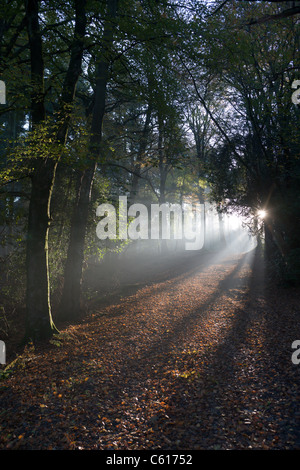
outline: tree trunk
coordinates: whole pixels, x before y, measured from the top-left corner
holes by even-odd
[[[283,280],[285,277],[287,270],[287,259],[288,251],[284,240],[279,230],[277,228],[276,223],[273,219],[272,221],[265,221],[264,225],[265,241],[265,255],[266,263],[270,277],[271,277]]]
[[[100,149],[100,145],[102,138],[102,125],[105,112],[105,102],[109,68],[111,47],[113,42],[114,19],[116,18],[118,0],[107,0],[107,18],[104,29],[102,56],[98,64],[96,72],[96,84],[94,106],[93,111],[89,149],[90,160],[88,165],[82,174],[80,187],[73,214],[70,232],[70,237],[64,279],[64,285],[60,308],[60,315],[61,319],[68,320],[79,319],[83,312],[81,301],[81,292],[85,242],[90,198],[93,181],[97,168],[97,161],[99,157]]]
[[[200,204],[203,206],[203,219],[202,217],[203,223],[203,237],[204,235],[202,250],[205,250],[206,248],[206,221],[207,223],[206,214],[206,210],[205,197],[204,190],[203,188],[199,186],[199,189],[198,196]]]
[[[51,190],[53,181],[53,169],[51,160],[40,162],[39,168],[34,171],[31,180],[32,186],[29,210],[27,240],[26,261],[27,284],[26,297],[26,327],[25,338],[34,340],[49,337],[53,329],[49,298],[48,248],[49,212],[49,194]],[[25,2],[31,62],[31,85],[32,89],[31,104],[31,120],[33,129],[37,128],[45,119],[44,92],[44,68],[42,46],[42,41],[39,28],[38,11],[38,0],[27,0]]]
[[[82,277],[84,257],[84,245],[86,233],[89,206],[92,183],[96,169],[96,163],[92,166],[81,173],[80,184],[71,223],[70,237],[64,276],[64,285],[60,309],[60,313],[61,319],[67,320],[80,318],[83,308],[81,300],[81,293]]]
[[[42,163],[42,167],[32,176],[32,184],[28,223],[27,244],[27,257],[26,261],[27,279],[26,304],[27,311],[26,320],[26,329],[25,336],[27,340],[34,340],[46,339],[50,337],[55,329],[51,314],[48,260],[48,236],[50,221],[50,206],[49,206],[55,173],[54,162],[49,160]]]
[[[159,205],[165,204],[166,200],[166,190],[167,168],[167,163],[165,162],[163,146],[164,138],[163,134],[164,130],[163,122],[159,117],[158,122],[159,131],[158,138],[158,154],[159,160],[158,164],[159,168]],[[162,232],[163,221],[162,217],[162,213],[160,213],[160,232],[161,236],[160,245],[160,252],[165,255],[168,251],[168,244],[166,239],[162,238],[163,233]]]
[[[149,130],[149,127],[151,119],[151,107],[149,103],[147,110],[144,127],[140,143],[139,151],[137,157],[134,167],[134,172],[132,177],[132,181],[129,200],[132,204],[136,202],[136,198],[138,194],[141,165],[143,158],[143,156],[146,150],[147,144],[147,138]]]
[[[222,213],[218,212],[219,227],[220,239],[220,248],[223,249],[225,248],[227,243],[226,242],[224,225],[224,221]]]
[[[48,257],[48,237],[50,221],[50,204],[56,169],[58,160],[51,153],[49,148],[49,156],[44,159],[37,158],[34,162],[35,167],[31,179],[31,194],[29,210],[27,240],[26,263],[27,286],[26,291],[26,321],[25,342],[30,339],[34,341],[49,338],[56,329],[53,322],[50,303],[50,291]],[[44,69],[42,45],[42,40],[39,27],[38,10],[38,0],[26,0],[25,2],[31,62],[31,77],[32,95],[31,114],[32,128],[35,129],[45,121],[44,84]],[[83,51],[83,39],[85,32],[85,1],[76,0],[75,4],[76,14],[76,22],[69,66],[66,76],[62,95],[61,110],[66,113],[56,137],[57,142],[65,143],[70,117],[70,108],[66,110],[66,106],[73,102],[76,85],[81,71],[81,62]]]

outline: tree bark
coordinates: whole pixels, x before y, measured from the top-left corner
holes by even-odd
[[[35,172],[31,179],[32,183],[28,222],[26,267],[27,271],[26,311],[26,340],[37,340],[49,338],[55,330],[51,312],[48,260],[48,237],[50,222],[50,201],[54,178],[54,162],[43,162],[39,170]]]
[[[31,178],[31,195],[29,209],[26,258],[27,285],[26,296],[26,327],[25,338],[34,340],[50,336],[54,327],[51,315],[49,299],[48,245],[49,215],[49,193],[53,183],[52,179],[53,169],[49,168],[51,162],[48,160],[43,162],[39,162],[39,166],[35,169]],[[39,27],[38,12],[38,0],[26,0],[25,3],[31,63],[31,85],[32,89],[31,102],[31,121],[33,130],[37,128],[45,119],[44,90],[44,69],[42,45],[42,40]]]
[[[38,158],[34,160],[34,168],[31,178],[31,192],[28,222],[26,256],[26,274],[27,278],[26,297],[26,321],[25,342],[30,339],[34,341],[49,338],[56,330],[51,313],[48,256],[48,236],[51,217],[50,212],[50,203],[58,159],[51,155],[51,149],[49,149],[49,156],[45,159]],[[31,75],[32,93],[31,118],[33,130],[45,122],[44,83],[44,68],[42,44],[42,38],[40,33],[38,15],[38,0],[26,0],[25,3],[31,62]],[[81,70],[81,63],[83,51],[83,39],[85,32],[85,1],[75,0],[76,14],[76,23],[69,67],[66,76],[62,96],[61,109],[65,114],[56,138],[58,142],[65,143],[70,117],[70,107],[66,112],[66,107],[72,104],[76,86]]]
[[[136,161],[134,167],[134,172],[133,172],[131,188],[130,193],[130,201],[132,204],[136,202],[136,198],[138,194],[139,188],[139,184],[141,169],[141,165],[143,160],[143,156],[146,150],[147,144],[147,136],[148,136],[152,110],[151,109],[151,105],[149,104],[147,109],[145,121],[139,149]]]
[[[223,249],[225,248],[227,244],[226,242],[224,225],[224,221],[222,213],[218,212],[219,229],[220,239],[220,248]]]
[[[82,292],[82,279],[85,243],[90,197],[94,178],[97,168],[97,162],[100,152],[100,146],[102,138],[102,125],[105,112],[105,103],[109,69],[111,48],[113,41],[114,23],[117,13],[117,8],[118,0],[107,0],[107,18],[105,22],[103,40],[102,57],[98,64],[96,72],[96,83],[94,104],[91,128],[91,134],[89,146],[89,161],[87,166],[81,175],[80,185],[74,208],[71,225],[69,242],[64,279],[64,285],[60,308],[60,317],[64,320],[71,320],[80,318],[83,312],[83,308],[81,296]]]
[[[80,186],[77,195],[71,223],[70,237],[64,275],[64,285],[60,308],[60,318],[64,320],[71,320],[80,318],[83,311],[81,295],[82,277],[84,257],[84,249],[89,207],[91,189],[97,166],[96,161],[91,167],[82,172],[80,176]]]
[[[207,222],[206,211],[206,206],[205,193],[203,188],[199,185],[198,192],[198,198],[201,205],[202,205],[203,215],[202,222],[203,220],[203,237],[204,235],[202,250],[205,250],[206,248],[206,226]],[[202,174],[201,176],[198,177],[202,177]]]

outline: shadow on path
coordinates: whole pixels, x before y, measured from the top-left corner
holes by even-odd
[[[254,293],[248,291],[248,272],[253,260],[254,252],[242,256],[225,277],[213,286],[212,294],[206,295],[205,301],[193,293],[193,308],[187,308],[181,297],[182,311],[181,315],[176,314],[172,319],[172,305],[168,312],[171,322],[166,332],[158,337],[148,337],[148,343],[139,336],[140,342],[127,343],[127,355],[123,356],[109,395],[109,407],[104,412],[109,415],[109,411],[121,401],[124,394],[132,400],[138,400],[145,414],[138,419],[143,422],[146,434],[149,427],[153,432],[152,439],[158,448],[176,449],[184,447],[190,449],[194,447],[211,448],[210,441],[215,445],[219,445],[213,432],[216,424],[211,421],[220,418],[220,398],[214,389],[214,384],[218,383],[222,390],[230,384],[230,376],[234,370],[235,355],[240,345],[244,343],[249,316],[248,308],[243,312],[239,308],[235,311],[230,308],[230,315],[225,316],[225,323],[211,334],[212,323],[220,321],[219,307],[225,308],[229,298],[240,303],[245,294],[248,298]],[[169,374],[176,365],[177,358],[186,347],[197,348],[197,339],[201,340],[201,347],[189,365],[196,373],[197,380],[189,381]],[[155,296],[174,291],[183,283],[183,289],[188,290],[190,279],[198,285],[199,292],[206,287],[200,283],[205,280],[199,276],[204,270],[198,267],[155,289]],[[162,409],[156,414],[151,413],[147,418],[147,393],[151,387],[157,389],[157,399],[167,403],[168,415],[162,413]],[[159,385],[169,387],[159,399]],[[205,364],[197,369],[197,361]],[[152,290],[148,297],[154,296]],[[144,297],[137,299],[142,303]],[[189,298],[189,291],[184,293]],[[246,274],[241,272],[246,268]],[[152,406],[150,398],[149,409]],[[119,334],[122,342],[122,333]]]
[[[162,448],[192,449],[300,449],[300,439],[299,372],[291,360],[291,328],[294,328],[295,338],[299,338],[299,307],[295,306],[294,312],[283,312],[281,307],[284,303],[283,299],[274,297],[271,290],[265,291],[264,274],[260,255],[256,253],[248,291],[244,294],[245,306],[235,309],[232,322],[206,358],[204,367],[199,365],[201,357],[196,355],[193,366],[198,372],[196,378],[190,381],[182,378],[177,390],[174,383],[174,392],[169,404],[169,420],[164,420],[154,439],[162,441],[159,436],[167,436],[167,443],[162,444]],[[238,281],[233,279],[246,259],[242,258],[232,274],[219,283],[219,288],[203,307],[205,312],[215,301],[220,289],[228,292]],[[283,296],[289,296],[288,292],[283,292]],[[182,384],[186,380],[186,387]]]
[[[7,389],[5,397],[6,413],[5,435],[14,434],[16,439],[11,443],[21,448],[124,449],[270,449],[299,448],[299,369],[291,363],[291,341],[300,338],[299,323],[299,294],[293,293],[292,300],[288,299],[289,292],[266,290],[260,255],[255,250],[238,257],[226,258],[226,254],[203,257],[199,255],[186,256],[178,271],[169,266],[172,275],[144,287],[117,304],[102,308],[76,329],[78,342],[67,348],[49,353],[46,360],[55,362],[55,368],[37,358],[31,362],[25,376]],[[24,404],[22,393],[30,388],[30,400]],[[24,440],[18,440],[17,435],[25,435]],[[39,374],[33,374],[38,364]]]

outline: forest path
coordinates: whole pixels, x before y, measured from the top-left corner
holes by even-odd
[[[299,405],[300,366],[292,363],[292,342],[300,338],[299,315],[299,291],[293,289],[272,291],[265,288],[259,257],[254,251],[237,256],[189,254],[176,266],[176,259],[158,274],[156,281],[140,276],[140,287],[130,294],[106,305],[95,304],[84,322],[66,328],[56,343],[41,350],[28,350],[11,376],[4,381],[1,390],[1,428],[0,449],[118,449],[122,450],[145,449],[189,450],[198,449],[300,449]]]

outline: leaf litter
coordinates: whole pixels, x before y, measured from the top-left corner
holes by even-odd
[[[264,281],[263,271],[258,260],[253,260],[249,254],[209,264],[197,264],[197,258],[181,267],[169,278],[160,278],[141,287],[129,295],[103,306],[94,305],[92,311],[81,323],[65,326],[63,338],[27,352],[27,359],[0,384],[1,414],[0,449],[134,450],[153,449],[181,450],[226,449],[300,449],[299,367],[291,362],[292,342],[300,338],[299,323],[299,289],[270,288]]]

